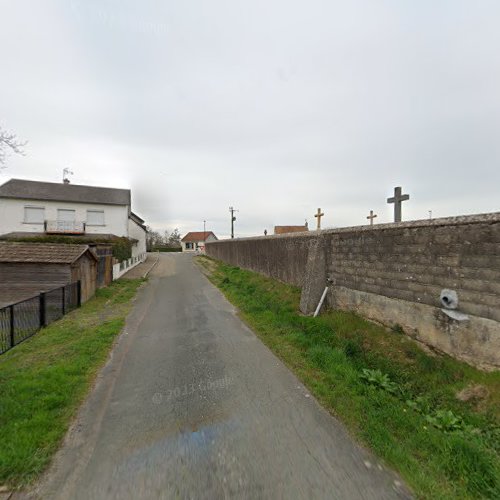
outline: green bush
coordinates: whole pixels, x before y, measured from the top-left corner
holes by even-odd
[[[182,252],[182,248],[180,247],[153,247],[152,251],[167,252]]]
[[[131,240],[125,237],[121,237],[108,241],[112,245],[113,251],[113,256],[120,262],[130,259],[132,255],[132,246],[133,244]]]

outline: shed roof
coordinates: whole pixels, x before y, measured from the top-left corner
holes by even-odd
[[[211,234],[216,240],[218,239],[215,234],[211,231],[201,231],[199,232],[190,232],[185,235],[182,239],[181,241],[186,242],[198,242],[205,241]]]
[[[38,200],[59,201],[115,205],[130,205],[131,201],[131,192],[127,189],[118,189],[114,188],[58,183],[41,182],[28,180],[15,179],[11,179],[0,186],[0,198],[8,198]]]
[[[274,234],[282,234],[299,232],[303,232],[308,231],[308,226],[304,225],[299,225],[301,226],[275,226],[274,230]]]
[[[77,260],[87,252],[96,260],[98,260],[94,253],[90,249],[88,245],[56,244],[33,243],[15,242],[2,242],[0,244],[0,263],[52,263],[71,264]]]

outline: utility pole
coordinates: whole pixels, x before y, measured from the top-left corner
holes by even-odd
[[[206,220],[203,220],[204,228],[204,233],[203,231],[204,236],[203,240],[205,243],[206,239]]]
[[[231,214],[231,237],[233,240],[234,236],[234,221],[236,221],[236,218],[233,213],[239,211],[235,209],[231,206],[230,208],[229,206],[229,210]]]

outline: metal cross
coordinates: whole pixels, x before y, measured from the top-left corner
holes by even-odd
[[[373,219],[377,217],[377,214],[374,214],[372,209],[371,211],[370,209],[370,215],[365,218],[370,219],[370,225],[372,225],[374,224],[374,220]]]
[[[407,194],[402,194],[402,187],[394,187],[394,197],[388,198],[386,203],[394,203],[394,222],[401,222],[402,218],[402,202],[410,199],[410,196]]]
[[[319,208],[318,208],[317,212],[318,213],[313,216],[317,218],[317,230],[320,230],[321,228],[321,217],[324,216],[324,213],[320,211],[322,210]]]

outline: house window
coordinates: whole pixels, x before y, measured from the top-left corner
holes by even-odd
[[[193,249],[194,247],[194,243],[190,242],[186,242],[186,250]]]
[[[35,207],[26,206],[24,209],[24,222],[34,224],[43,224],[45,220],[45,211],[44,207]]]
[[[71,222],[75,222],[75,210],[67,209],[58,209],[57,212],[57,220],[60,221]]]
[[[104,220],[104,211],[102,210],[87,210],[87,225],[98,226],[103,226],[105,225]]]

